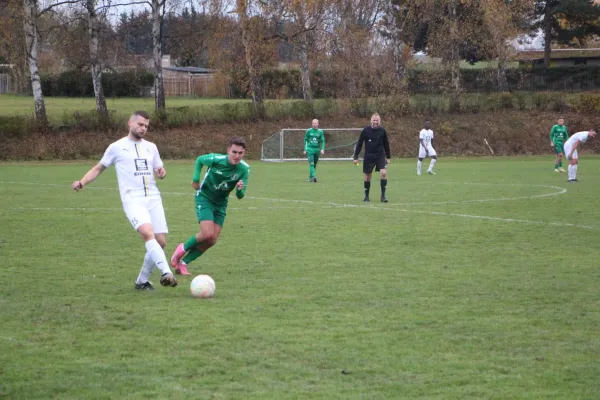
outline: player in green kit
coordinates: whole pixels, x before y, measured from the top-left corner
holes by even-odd
[[[304,139],[304,155],[307,155],[309,166],[309,177],[308,182],[317,182],[316,173],[316,169],[319,158],[319,155],[324,154],[325,144],[325,139],[323,131],[319,127],[319,121],[316,119],[312,119],[312,128],[307,129]]]
[[[556,155],[554,172],[566,172],[562,167],[562,160],[564,153],[564,143],[568,138],[568,134],[567,129],[564,125],[564,118],[560,117],[557,124],[553,126],[550,134],[551,146],[555,151]]]
[[[246,150],[246,143],[242,138],[234,137],[230,139],[226,154],[209,154],[198,156],[191,186],[196,190],[195,199],[196,213],[200,228],[199,233],[190,237],[185,243],[180,243],[175,249],[170,262],[176,273],[183,275],[191,275],[187,269],[187,265],[199,257],[216,243],[223,226],[225,220],[229,194],[235,189],[237,199],[243,199],[247,187],[250,167],[246,162],[242,160]],[[201,182],[199,176],[204,165],[208,168]]]

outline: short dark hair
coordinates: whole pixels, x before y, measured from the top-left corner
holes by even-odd
[[[228,147],[232,147],[230,146],[235,145],[245,148],[243,149],[246,149],[246,143],[244,139],[240,137],[235,136],[230,138]]]
[[[139,116],[145,119],[149,120],[150,119],[150,115],[145,111],[139,110],[132,113],[131,118],[135,118],[133,117]]]

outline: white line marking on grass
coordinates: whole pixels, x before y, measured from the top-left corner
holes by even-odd
[[[515,186],[534,187],[547,188],[555,190],[554,192],[542,194],[526,196],[480,199],[460,200],[455,200],[435,202],[418,202],[398,203],[390,204],[391,207],[414,205],[440,205],[451,204],[474,203],[524,200],[531,199],[549,197],[555,196],[567,193],[567,189],[558,186],[531,184],[522,184],[482,183],[460,182],[437,182],[434,184],[447,185],[469,185],[492,186]],[[70,185],[43,183],[0,181],[0,183],[42,186],[63,187],[70,187]],[[188,192],[161,192],[161,194],[170,195],[180,195],[193,196],[193,191]],[[114,191],[118,190],[117,188],[99,187],[90,186],[85,189],[98,190],[109,190]],[[247,199],[264,200],[275,201],[274,199],[258,197],[246,196]],[[298,203],[312,204],[311,200],[288,200]]]
[[[300,202],[309,204],[331,206],[339,208],[357,208],[373,210],[395,211],[397,212],[423,214],[430,215],[456,217],[512,223],[517,223],[541,225],[564,227],[572,227],[593,230],[600,230],[600,228],[586,225],[556,222],[548,222],[544,221],[497,217],[486,216],[456,213],[452,213],[429,211],[402,209],[390,207],[377,207],[373,205],[368,205],[346,204],[330,202],[314,202],[306,200]],[[298,200],[261,198],[255,198],[253,199],[268,200],[278,202],[293,202],[297,204]]]
[[[258,197],[246,196],[247,199],[280,202],[295,203],[327,206],[335,208],[357,208],[375,210],[384,210],[411,213],[474,219],[504,222],[542,225],[562,227],[572,227],[593,230],[600,230],[600,229],[592,226],[567,223],[508,218],[486,216],[455,213],[401,209],[390,207],[376,207],[373,205],[368,205],[347,204],[331,202],[319,202],[308,200],[285,199]],[[473,183],[461,183],[468,185],[500,185],[513,186],[544,187],[556,189],[556,192],[538,195],[507,198],[472,200],[458,201],[457,203],[502,201],[524,199],[529,199],[554,196],[566,193],[567,189],[555,186],[543,185],[513,184]],[[32,185],[43,186],[70,187],[69,185],[36,183],[34,182],[18,182],[0,181],[0,183]],[[396,204],[397,206],[423,204],[429,205],[442,204],[450,204],[455,202],[450,202],[426,203],[412,203]],[[181,195],[191,195],[191,192],[162,192],[162,194]],[[88,189],[105,190],[117,190],[116,188],[96,187],[91,187]],[[458,184],[453,182],[439,182],[442,184]],[[242,208],[233,208],[234,209],[246,210],[250,208]],[[277,209],[272,206],[265,209]],[[291,207],[293,210],[297,207]]]
[[[394,203],[392,206],[421,205],[441,205],[452,204],[475,203],[524,200],[548,197],[551,197],[567,193],[567,189],[561,187],[548,185],[528,184],[521,184],[483,183],[457,182],[440,182],[436,184],[451,185],[469,185],[492,186],[512,186],[533,187],[546,188],[555,190],[554,192],[542,194],[525,196],[478,199],[446,201],[436,202],[438,201],[429,202]]]
[[[385,208],[385,209],[399,211],[403,212],[424,214],[433,215],[446,216],[467,218],[485,220],[507,222],[513,222],[527,224],[545,225],[563,227],[572,227],[593,230],[600,230],[600,229],[592,226],[575,224],[558,222],[551,222],[531,220],[508,218],[495,217],[474,215],[457,213],[451,213],[428,211],[409,210],[405,209]],[[375,207],[375,209],[381,208],[385,207]]]
[[[30,211],[28,210],[37,211],[118,211],[123,209],[121,208],[97,208],[75,207],[45,207],[47,208],[41,207],[13,207],[5,209],[2,210],[17,211]]]
[[[526,196],[482,199],[460,200],[455,200],[445,201],[396,203],[388,205],[388,207],[394,207],[412,205],[442,205],[451,204],[476,203],[502,201],[510,201],[532,199],[538,198],[551,197],[567,193],[567,189],[562,187],[546,185],[524,184],[505,184],[483,183],[467,183],[445,182],[441,182],[438,184],[458,184],[471,185],[494,186],[517,186],[534,187],[547,188],[555,190],[554,192],[542,194]],[[258,197],[247,196],[248,199],[263,200],[268,200],[275,201],[274,199]],[[311,204],[311,201],[307,200],[289,200],[299,203],[304,203]]]

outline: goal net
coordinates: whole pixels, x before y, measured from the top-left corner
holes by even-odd
[[[307,156],[303,155],[304,147],[304,137],[307,129],[283,129],[265,140],[262,145],[261,152],[261,160],[274,162],[293,161],[305,160]],[[355,146],[362,128],[335,128],[333,129],[323,129],[325,140],[325,154],[318,159],[323,161],[346,160],[351,160],[354,152]]]

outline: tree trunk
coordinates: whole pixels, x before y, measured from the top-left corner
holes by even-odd
[[[459,93],[461,88],[460,81],[460,60],[458,44],[459,41],[457,15],[456,11],[457,7],[457,0],[451,0],[449,9],[450,13],[451,27],[451,51],[450,58],[451,80],[451,88],[454,93]]]
[[[401,9],[394,6],[394,2],[390,1],[388,4],[387,13],[390,19],[389,34],[391,36],[396,77],[398,82],[398,88],[405,89],[405,76],[406,72],[405,59],[405,51],[406,45],[404,41],[404,26],[409,17],[410,13],[406,15],[401,15]],[[400,16],[402,20],[399,19]]]
[[[406,71],[405,66],[404,53],[405,43],[394,33],[393,44],[393,53],[395,66],[395,70],[396,74],[400,87],[404,87],[404,79]]]
[[[91,70],[96,104],[96,109],[102,119],[108,119],[108,112],[102,84],[102,66],[98,58],[99,42],[99,23],[96,11],[96,0],[86,0],[86,6],[88,13],[88,31],[90,39],[89,46]]]
[[[546,5],[545,13],[544,18],[543,24],[544,28],[544,67],[549,68],[550,66],[551,47],[552,35],[552,22],[553,17],[552,12],[552,8],[548,5]]]
[[[501,92],[505,92],[509,91],[509,88],[506,73],[507,68],[508,64],[507,58],[505,54],[500,54],[498,58],[497,77],[498,87]]]
[[[301,62],[300,70],[301,70],[302,87],[303,97],[305,101],[312,101],[312,94],[310,78],[309,67],[307,37],[306,38],[307,33],[303,33],[299,39],[299,55]]]
[[[452,59],[450,69],[451,67],[451,87],[453,92],[455,93],[459,93],[461,89],[460,78],[460,61],[458,60],[453,60]]]
[[[153,56],[155,73],[154,84],[155,108],[158,110],[164,110],[166,106],[162,68],[162,29],[164,13],[164,9],[166,0],[152,0],[152,25],[153,47]]]
[[[38,124],[44,126],[48,124],[44,98],[42,92],[41,83],[38,66],[38,61],[39,39],[37,29],[38,5],[36,0],[24,0],[24,24],[26,39],[26,48],[28,65],[31,81],[31,85],[34,99],[35,119]]]
[[[247,12],[248,4],[247,0],[237,0],[236,5],[236,11],[239,18],[242,31],[242,43],[244,47],[246,65],[248,70],[251,95],[252,97],[255,116],[262,119],[265,115],[264,103],[263,102],[264,90],[261,76],[255,65],[253,50],[255,45],[253,41],[252,34],[250,30],[250,23]]]

